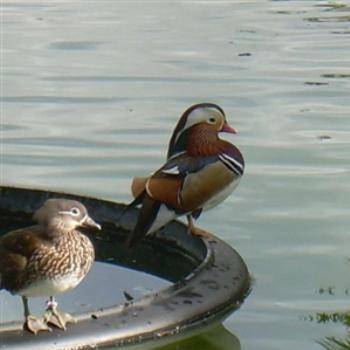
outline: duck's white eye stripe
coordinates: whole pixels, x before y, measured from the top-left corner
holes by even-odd
[[[80,210],[77,208],[73,208],[69,211],[60,211],[57,213],[61,214],[65,214],[73,216],[78,216],[80,214]]]
[[[71,212],[69,211],[60,211],[57,213],[62,214],[71,214]]]

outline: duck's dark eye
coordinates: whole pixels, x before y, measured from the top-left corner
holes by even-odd
[[[217,120],[213,117],[209,118],[209,120],[210,123],[215,123],[216,121]]]
[[[70,211],[72,215],[76,216],[80,214],[80,210],[77,208],[75,207],[70,210]]]

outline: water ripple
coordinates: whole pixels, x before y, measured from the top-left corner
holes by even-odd
[[[15,103],[27,103],[38,104],[42,103],[51,104],[85,104],[83,105],[90,104],[99,104],[124,102],[129,99],[125,97],[121,98],[117,97],[74,97],[68,96],[64,97],[60,96],[47,96],[41,95],[43,96],[6,96],[2,98],[2,102]]]
[[[49,45],[49,49],[70,50],[95,50],[99,47],[98,46],[102,44],[102,42],[88,41],[60,41],[52,43]]]

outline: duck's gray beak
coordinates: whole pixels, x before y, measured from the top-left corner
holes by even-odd
[[[95,228],[99,230],[101,230],[101,225],[100,225],[93,220],[92,218],[87,215],[83,220],[81,224],[82,226],[86,227]]]

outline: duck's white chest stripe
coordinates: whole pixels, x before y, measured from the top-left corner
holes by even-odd
[[[242,176],[244,171],[244,169],[243,164],[242,164],[235,159],[231,157],[226,154],[221,154],[220,153],[219,158],[223,163],[226,166],[237,175]]]

